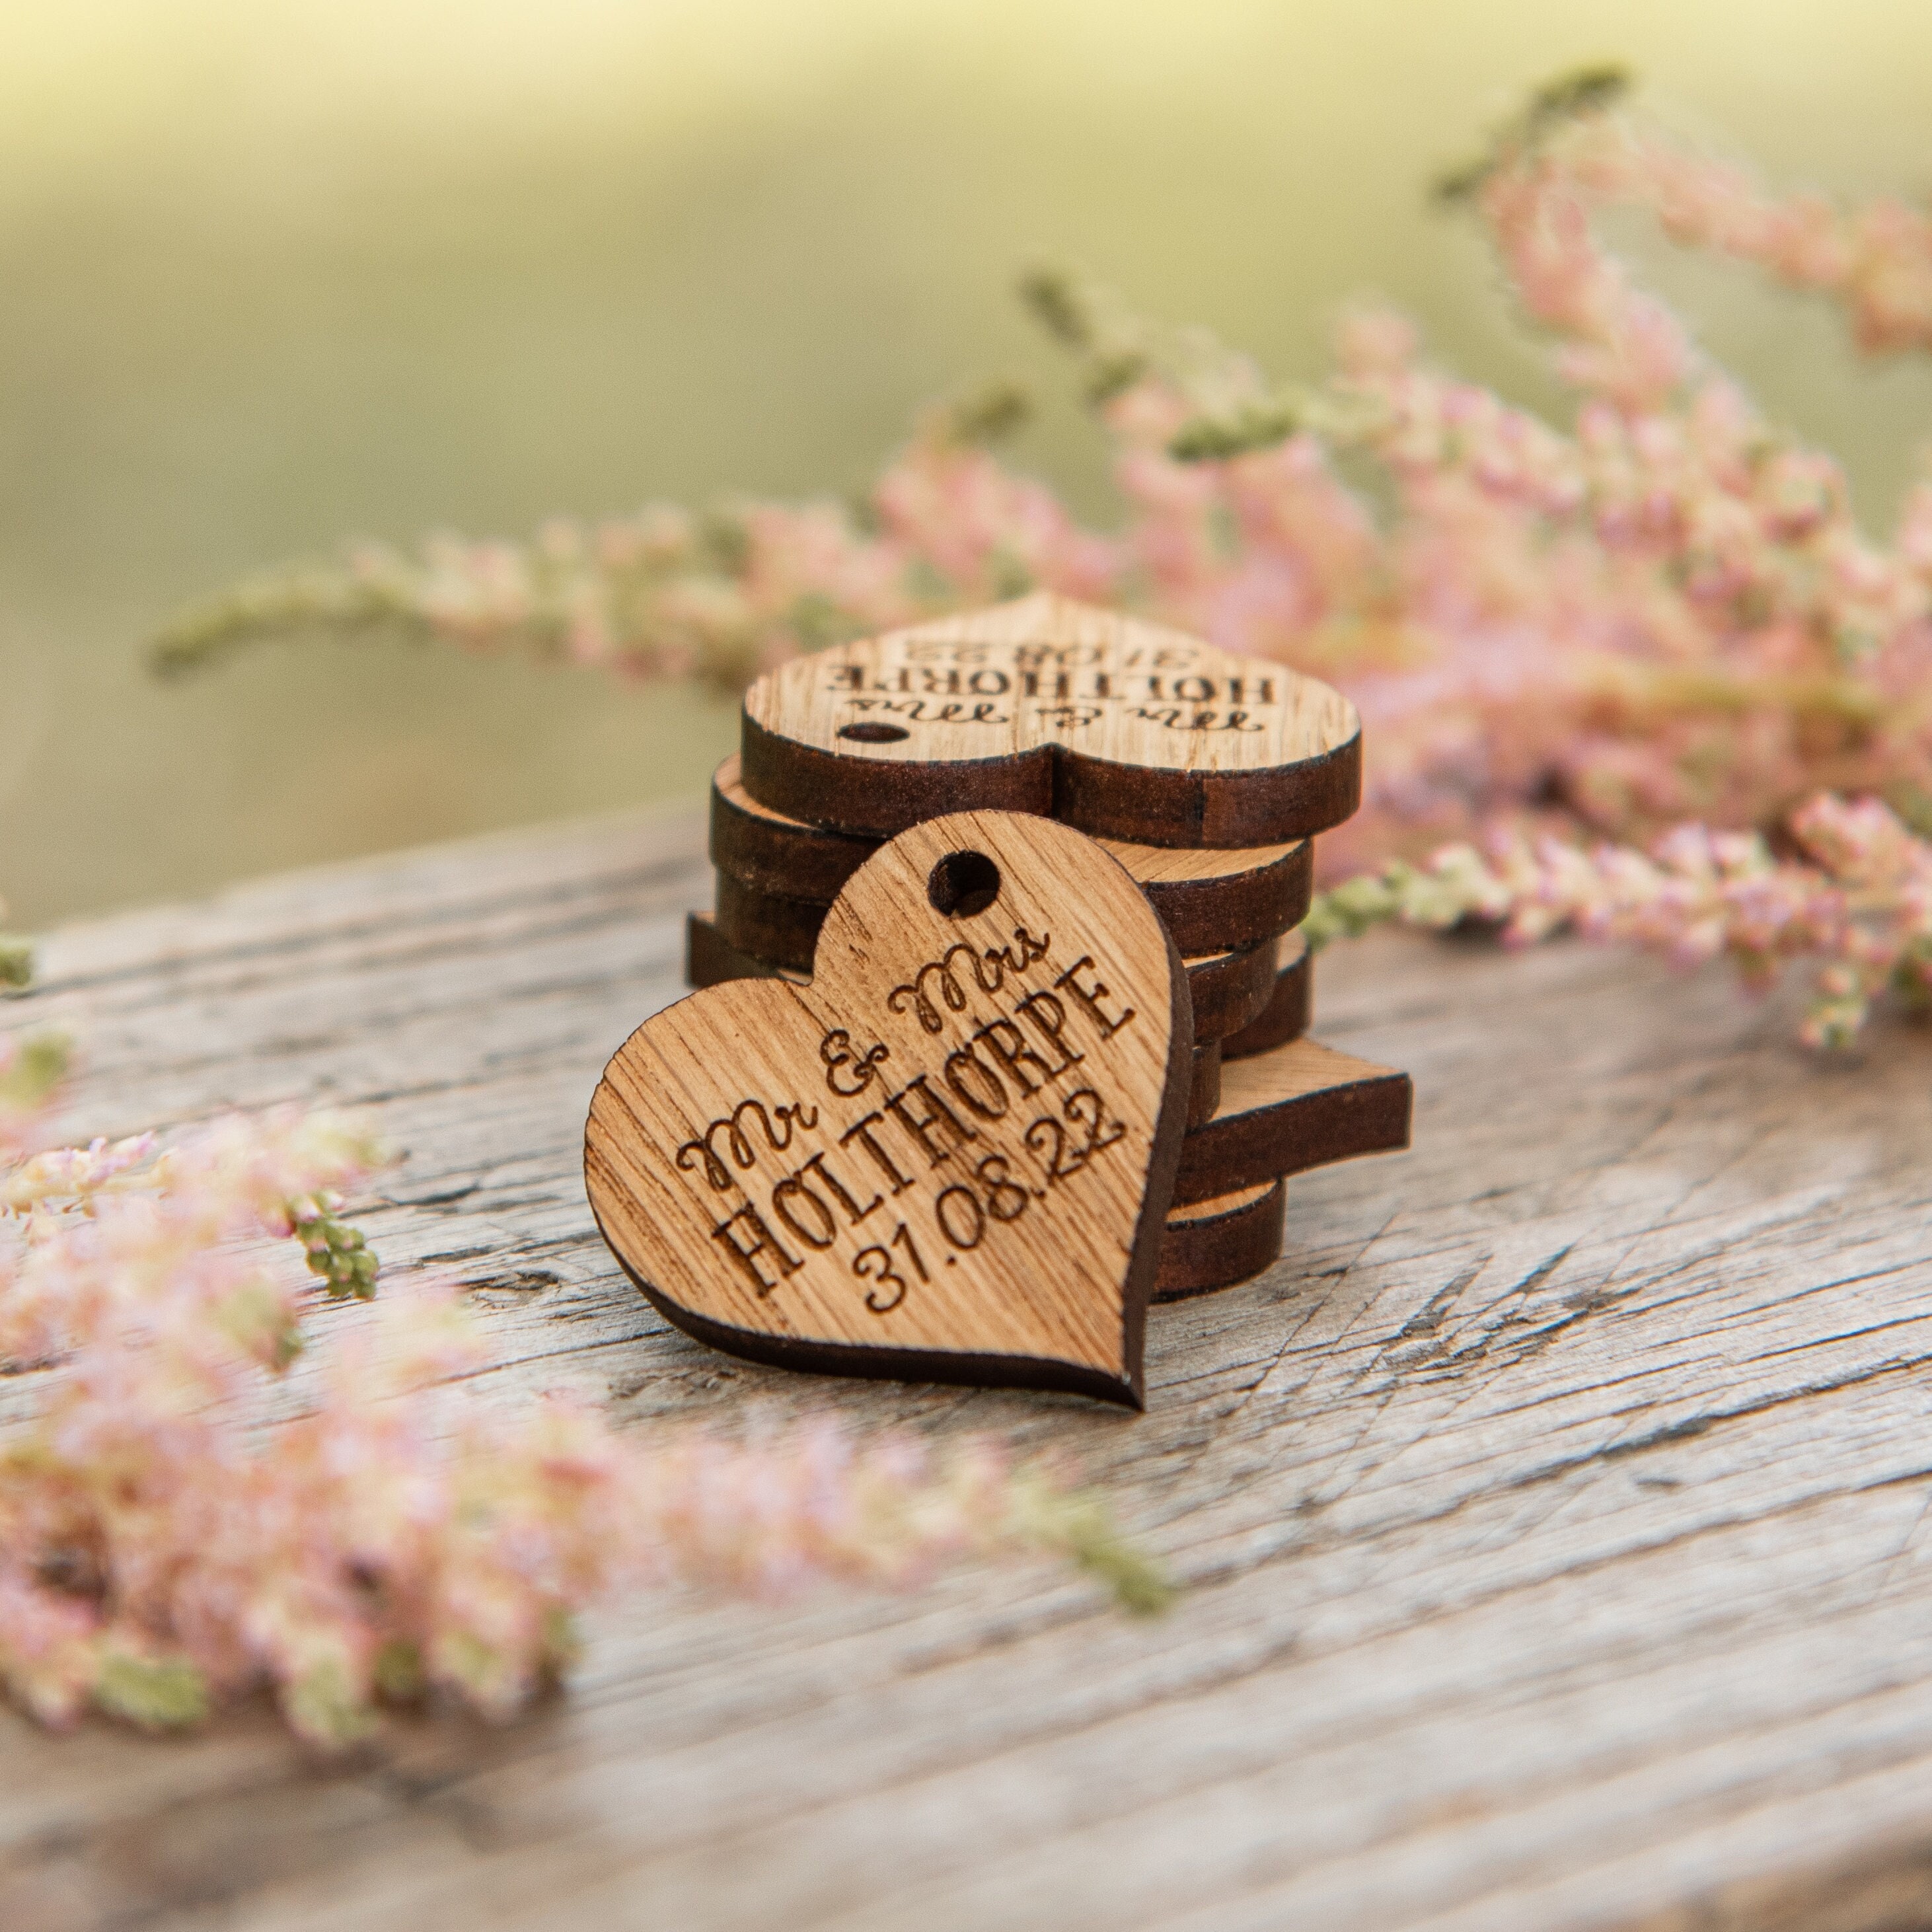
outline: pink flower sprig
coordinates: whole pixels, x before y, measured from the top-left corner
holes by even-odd
[[[358,547],[342,569],[308,568],[275,574],[234,590],[178,620],[154,646],[156,667],[170,676],[196,669],[267,634],[394,634],[484,652],[512,649],[558,662],[613,670],[628,678],[691,677],[730,690],[798,652],[1042,582],[1078,594],[1106,595],[1114,573],[1114,545],[1082,532],[1048,489],[1004,469],[982,446],[1012,413],[970,399],[954,409],[930,411],[911,446],[877,482],[862,524],[843,504],[734,502],[700,514],[664,504],[592,526],[554,518],[529,544],[434,538],[413,555],[375,544]]]
[[[1317,850],[1330,883],[1520,825],[1642,848],[1679,824],[1768,834],[1819,792],[1880,797],[1918,830],[1932,827],[1932,482],[1912,492],[1888,536],[1861,527],[1840,465],[1777,428],[1604,247],[1596,217],[1615,202],[1653,207],[1670,235],[1843,297],[1868,347],[1932,347],[1932,230],[1898,202],[1840,212],[1807,196],[1783,198],[1671,140],[1623,106],[1622,76],[1596,70],[1541,89],[1454,188],[1484,226],[1524,314],[1546,334],[1574,406],[1546,419],[1427,363],[1413,326],[1382,310],[1347,317],[1327,380],[1288,390],[1200,334],[1160,330],[1068,276],[1036,273],[1024,291],[1036,316],[1075,356],[1126,509],[1117,530],[1083,528],[1046,488],[1004,465],[985,436],[1016,415],[1014,398],[932,413],[878,478],[863,508],[741,502],[704,516],[660,506],[592,530],[559,524],[526,544],[441,543],[272,580],[185,615],[160,647],[177,669],[278,632],[389,623],[470,647],[519,648],[640,675],[697,674],[727,684],[819,644],[1038,585],[1128,607],[1335,682],[1364,717],[1364,806]],[[1346,480],[1364,461],[1382,472],[1379,500]]]
[[[1787,286],[1824,293],[1840,302],[1852,316],[1859,346],[1873,353],[1932,346],[1932,222],[1924,209],[1888,196],[1854,209],[1813,191],[1778,196],[1746,168],[1685,146],[1627,114],[1610,112],[1630,91],[1630,76],[1619,68],[1595,66],[1561,76],[1541,88],[1493,136],[1486,154],[1441,180],[1438,191],[1448,200],[1480,198],[1502,177],[1514,177],[1516,186],[1538,174],[1599,204],[1643,207],[1674,242],[1756,265]],[[1558,268],[1547,300],[1538,302],[1535,276],[1523,278],[1532,310],[1586,328],[1603,304],[1578,299],[1599,274],[1594,265],[1580,274],[1562,258],[1575,227],[1567,215],[1529,244]]]
[[[52,1148],[29,1156],[23,1151],[9,1164],[0,1166],[0,1210],[16,1214],[58,1207],[80,1208],[99,1192],[146,1168],[158,1144],[156,1135],[145,1133],[112,1142],[100,1137],[83,1146]]]
[[[1888,989],[1915,1014],[1932,1011],[1932,845],[1912,834],[1882,802],[1820,795],[1792,815],[1787,830],[1802,860],[1779,860],[1760,836],[1682,825],[1658,839],[1648,853],[1604,844],[1588,850],[1556,838],[1496,837],[1483,850],[1465,844],[1444,848],[1420,868],[1400,862],[1319,895],[1303,932],[1314,946],[1390,922],[1441,931],[1469,920],[1498,926],[1506,944],[1528,945],[1569,928],[1598,943],[1637,946],[1690,968],[1724,956],[1754,991],[1767,990],[1790,962],[1816,964],[1815,991],[1800,1036],[1814,1047],[1846,1048],[1858,1036],[1876,998]]]
[[[379,1144],[352,1117],[325,1113],[283,1113],[220,1123],[158,1156],[154,1177],[161,1186],[181,1195],[213,1190],[236,1202],[272,1236],[293,1236],[300,1242],[310,1271],[320,1278],[332,1295],[367,1299],[374,1293],[377,1268],[358,1231],[338,1218],[344,1190],[386,1158]]]
[[[894,1438],[862,1444],[832,1427],[733,1442],[697,1435],[628,1442],[589,1408],[560,1398],[507,1407],[467,1385],[488,1360],[482,1332],[453,1292],[416,1288],[334,1329],[308,1412],[280,1420],[267,1400],[305,1344],[299,1278],[262,1250],[261,1237],[294,1240],[332,1292],[353,1303],[373,1287],[374,1262],[338,1210],[383,1156],[365,1130],[340,1115],[286,1114],[220,1122],[164,1146],[152,1136],[1,1158],[0,1361],[31,1394],[30,1414],[0,1432],[0,1682],[43,1722],[65,1725],[90,1707],[153,1728],[196,1723],[222,1700],[266,1688],[302,1737],[331,1748],[364,1735],[386,1706],[439,1694],[505,1718],[568,1664],[579,1614],[620,1586],[686,1582],[765,1597],[823,1578],[880,1588],[908,1586],[952,1559],[1044,1551],[1092,1571],[1131,1608],[1157,1608],[1165,1587],[1094,1499],[977,1443],[941,1455]]]
[[[1850,314],[1860,346],[1873,353],[1932,347],[1932,221],[1924,209],[1888,196],[1853,209],[1809,191],[1780,198],[1745,169],[1686,148],[1624,117],[1586,116],[1563,128],[1547,151],[1550,166],[1594,201],[1641,206],[1652,213],[1672,241],[1754,264],[1787,286],[1826,294]]]

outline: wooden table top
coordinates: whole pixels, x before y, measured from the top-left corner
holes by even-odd
[[[411,1720],[346,1765],[318,1768],[254,1708],[185,1742],[152,1742],[100,1723],[55,1739],[0,1712],[0,1927],[493,1928],[1186,1930],[1892,1928],[1932,1922],[1932,1041],[1902,1028],[1876,1032],[1856,1071],[1817,1062],[1792,1043],[1790,1008],[1568,944],[1527,955],[1394,935],[1330,951],[1318,968],[1316,1036],[1414,1073],[1416,1149],[1291,1183],[1287,1254],[1256,1283],[1152,1314],[1144,1418],[1066,1398],[798,1378],[716,1356],[668,1328],[621,1276],[591,1226],[578,1165],[585,1105],[608,1054],[678,988],[682,915],[710,892],[698,822],[635,818],[406,854],[68,929],[44,950],[44,990],[9,1018],[58,1021],[85,1048],[72,1124],[106,1134],[292,1098],[367,1102],[407,1156],[362,1223],[391,1270],[430,1263],[475,1284],[497,1344],[499,1384],[589,1388],[626,1422],[830,1413],[1067,1451],[1186,1587],[1164,1619],[1130,1621],[1057,1570],[969,1567],[903,1598],[825,1593],[773,1609],[660,1595],[600,1616],[572,1691],[512,1728]]]

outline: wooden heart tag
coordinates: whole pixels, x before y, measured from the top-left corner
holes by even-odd
[[[1312,884],[1312,848],[1308,839],[1233,849],[1166,847],[1097,838],[1137,880],[1169,929],[1184,958],[1250,948],[1298,926],[1309,910]],[[759,894],[822,907],[830,904],[848,877],[877,848],[878,839],[841,832],[786,816],[758,802],[742,784],[739,755],[733,753],[714,772],[710,799],[709,848],[721,878]]]
[[[1360,724],[1352,705],[1330,687],[1264,660],[1238,656],[1178,632],[1043,592],[991,609],[936,620],[804,656],[758,680],[745,695],[740,774],[748,797],[780,815],[854,835],[890,836],[934,813],[968,807],[1040,812],[1107,838],[1167,848],[1253,848],[1298,840],[1341,823],[1357,808],[1360,789]]]
[[[600,1228],[625,1270],[668,1320],[712,1346],[767,1363],[839,1373],[1067,1389],[1141,1407],[1144,1321],[1181,1150],[1192,1040],[1190,997],[1173,942],[1132,879],[1093,842],[1069,826],[1031,815],[962,812],[919,824],[885,845],[853,874],[824,918],[810,982],[758,978],[705,988],[646,1022],[614,1054],[593,1097],[586,1132],[586,1185]]]

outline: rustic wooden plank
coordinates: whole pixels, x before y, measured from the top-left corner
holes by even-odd
[[[1168,1618],[1130,1623],[1054,1573],[970,1571],[903,1599],[825,1596],[772,1610],[662,1597],[605,1616],[572,1695],[501,1732],[458,1720],[404,1724],[352,1765],[313,1766],[256,1710],[166,1744],[94,1725],[58,1741],[0,1715],[0,1923],[9,1926],[595,1926],[1031,1928],[1879,1928],[1932,1918],[1932,1466],[1924,1384],[1932,1346],[1932,1047],[1888,1033],[1856,1071],[1822,1066],[1790,1044],[1789,1010],[1570,946],[1525,956],[1395,938],[1324,956],[1317,1036],[1415,1072],[1415,1151],[1291,1180],[1287,1254],[1258,1281],[1150,1316],[1148,1414],[1136,1420],[1070,1397],[820,1381],[724,1360],[669,1330],[624,1282],[591,1229],[578,1164],[583,1112],[603,1058],[677,987],[683,914],[709,890],[695,818],[530,834],[300,876],[56,934],[34,1012],[70,1027],[87,1048],[74,1125],[106,1132],[318,1093],[370,1102],[408,1156],[363,1221],[392,1268],[431,1262],[478,1285],[509,1392],[570,1382],[634,1424],[735,1418],[748,1401],[947,1434],[981,1429],[1077,1456],[1190,1588]]]

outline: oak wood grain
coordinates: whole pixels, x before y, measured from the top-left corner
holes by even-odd
[[[1792,1045],[1791,1006],[1566,944],[1522,954],[1401,937],[1331,948],[1322,961],[1324,1037],[1415,1076],[1414,1149],[1294,1180],[1282,1261],[1250,1284],[1152,1313],[1144,1417],[1058,1396],[832,1382],[730,1362],[668,1328],[626,1282],[596,1236],[580,1187],[580,1128],[598,1070],[634,1024],[679,993],[684,916],[710,890],[697,815],[526,835],[294,877],[58,933],[45,948],[46,988],[8,1016],[64,1024],[86,1044],[72,1124],[107,1134],[316,1094],[369,1103],[407,1156],[361,1218],[394,1276],[429,1265],[471,1282],[496,1343],[495,1396],[565,1384],[601,1398],[627,1426],[828,1414],[1076,1456],[1187,1588],[1166,1619],[1123,1621],[1082,1584],[1045,1570],[965,1570],[913,1594],[724,1609],[675,1594],[616,1606],[597,1622],[573,1693],[514,1728],[410,1722],[350,1765],[314,1768],[256,1711],[172,1744],[93,1724],[57,1740],[0,1712],[0,1925],[298,1932],[627,1925],[1041,1932],[1882,1932],[1932,1918],[1932,1484],[1925,1390],[1932,1363],[1932,1044],[1916,1031],[1879,1034],[1856,1068],[1823,1065]]]
[[[694,911],[687,919],[684,978],[688,987],[700,988],[745,979],[780,979],[796,986],[808,983],[810,974],[800,969],[777,966],[742,951],[724,937],[712,914]],[[1234,1036],[1247,1043],[1243,1050],[1251,1053],[1279,1042],[1262,1036],[1292,1022],[1282,1037],[1291,1037],[1306,1024],[1306,952],[1298,952],[1298,964],[1278,973],[1274,991],[1262,1013]],[[1205,1124],[1220,1108],[1222,1047],[1220,1040],[1208,1040],[1195,1046],[1192,1056],[1185,1124],[1190,1130]],[[1282,941],[1284,950],[1300,946],[1298,938]]]

